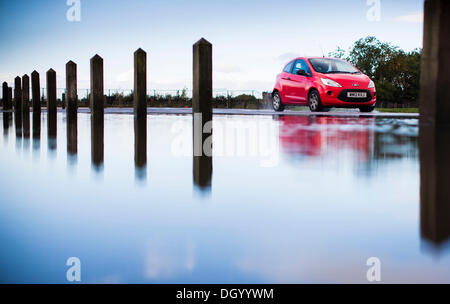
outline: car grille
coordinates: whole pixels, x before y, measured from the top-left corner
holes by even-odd
[[[354,102],[358,103],[363,102],[368,102],[372,100],[373,98],[372,94],[370,90],[354,89],[343,89],[338,96],[338,99],[345,102]],[[365,92],[367,93],[367,97],[365,98],[351,98],[347,97],[347,93],[349,93],[350,92]]]

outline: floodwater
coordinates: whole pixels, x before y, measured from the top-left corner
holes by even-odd
[[[11,113],[1,113],[0,121],[0,283],[67,283],[68,259],[75,256],[81,263],[81,283],[367,283],[368,258],[377,257],[382,282],[391,283],[450,282],[449,210],[448,191],[449,146],[439,144],[447,135],[424,131],[427,139],[419,141],[418,119],[269,116],[215,116],[213,126],[213,155],[194,156],[193,115],[148,115],[146,124],[135,124],[133,115],[104,114],[104,123],[95,123],[89,114],[78,114],[77,124],[67,122],[65,114],[59,113],[56,121],[47,121],[47,115],[16,117]]]

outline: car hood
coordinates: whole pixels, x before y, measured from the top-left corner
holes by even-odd
[[[327,78],[333,80],[337,82],[344,87],[349,88],[354,88],[367,89],[370,82],[370,78],[367,75],[363,74],[320,74],[320,77],[325,78]],[[359,86],[355,86],[356,83]]]

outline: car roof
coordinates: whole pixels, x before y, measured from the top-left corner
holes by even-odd
[[[313,59],[331,59],[342,60],[342,59],[330,57],[322,57],[316,56],[318,57],[298,57],[291,60],[289,62],[300,59],[306,60]]]

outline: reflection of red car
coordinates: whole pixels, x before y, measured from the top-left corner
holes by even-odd
[[[375,144],[375,132],[373,128],[375,122],[375,118],[363,118],[321,117],[295,116],[280,116],[280,139],[283,149],[287,154],[294,155],[299,155],[309,157],[319,157],[324,156],[329,153],[337,157],[339,153],[348,150],[352,151],[358,160],[365,162],[369,159]]]
[[[283,111],[286,105],[308,105],[312,112],[321,111],[330,107],[343,107],[358,108],[363,112],[369,112],[373,111],[376,101],[376,91],[374,82],[355,67],[349,63],[340,59],[324,58],[296,58],[288,63],[283,70],[282,73],[277,76],[276,83],[273,93],[273,106],[276,111]]]

